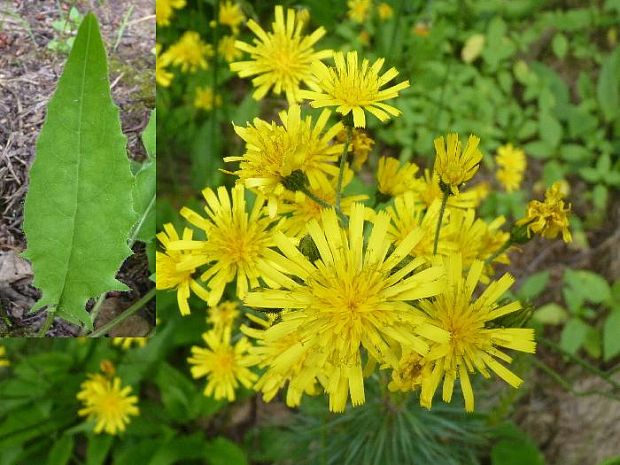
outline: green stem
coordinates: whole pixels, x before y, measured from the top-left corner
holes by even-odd
[[[512,242],[510,238],[497,250],[497,251],[485,260],[485,263],[490,264],[499,256],[509,248],[512,244]]]
[[[330,209],[335,207],[326,201],[320,198],[313,193],[306,187],[303,187],[299,190],[302,192],[312,200],[323,208],[328,208]],[[336,212],[338,216],[343,223],[343,225],[348,226],[348,219],[340,209],[336,207]]]
[[[89,334],[89,337],[99,337],[104,335],[116,326],[134,314],[138,311],[155,296],[156,291],[155,288],[152,288],[140,299],[133,304],[122,313],[101,327]]]
[[[37,337],[44,337],[49,329],[50,329],[53,323],[54,317],[55,319],[56,308],[54,307],[50,307],[47,311],[46,318],[38,333]]]
[[[562,354],[588,371],[596,375],[618,390],[620,390],[620,383],[611,378],[610,374],[596,367],[585,360],[567,351],[554,342],[544,337],[538,337],[537,340],[544,345],[557,352]]]
[[[450,194],[446,188],[443,193],[443,196],[441,205],[437,224],[435,233],[433,251],[433,255],[436,255],[437,253],[439,238],[441,227],[442,222],[445,211],[448,198]]]
[[[335,207],[337,212],[340,212],[340,204],[342,193],[342,187],[345,165],[346,160],[348,152],[348,148],[351,141],[352,135],[352,129],[350,125],[346,124],[345,127],[346,133],[346,137],[344,145],[343,152],[341,156],[338,176],[337,181],[336,192],[336,196]]]

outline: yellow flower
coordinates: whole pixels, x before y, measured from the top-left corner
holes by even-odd
[[[377,173],[378,190],[383,194],[391,196],[396,196],[408,191],[414,190],[417,185],[418,181],[415,176],[419,169],[415,163],[406,162],[401,166],[399,161],[393,157],[384,157],[379,158]]]
[[[472,178],[477,171],[482,158],[482,154],[478,148],[480,139],[474,135],[470,135],[464,151],[462,149],[458,134],[452,133],[447,135],[447,144],[442,136],[434,140],[436,155],[434,170],[439,176],[441,181],[446,185],[450,187],[453,194],[457,194],[459,186]]]
[[[170,59],[169,55],[165,54],[161,54],[161,44],[156,44],[156,83],[163,87],[169,87],[174,75],[166,69],[170,63]]]
[[[196,268],[191,268],[180,270],[178,266],[180,262],[192,255],[192,252],[172,250],[168,248],[170,243],[174,241],[178,241],[179,237],[172,224],[164,224],[164,232],[157,233],[157,238],[166,249],[165,253],[156,251],[156,286],[157,290],[171,289],[177,289],[177,302],[182,315],[189,315],[190,311],[188,301],[191,289],[199,297],[203,300],[207,301],[209,296],[206,290],[202,287],[191,277]],[[191,240],[193,232],[188,228],[185,228],[183,234],[183,240]]]
[[[383,2],[378,5],[377,10],[379,17],[381,20],[385,20],[390,19],[393,15],[393,10],[391,6],[387,3]]]
[[[231,328],[240,313],[237,302],[225,301],[216,306],[209,308],[208,312],[207,321],[209,323],[213,326],[213,331],[223,331],[227,328]]]
[[[0,367],[5,366],[9,366],[10,364],[9,360],[6,357],[6,350],[4,346],[0,346]]]
[[[322,26],[309,35],[301,35],[304,23],[297,18],[294,9],[287,9],[287,17],[285,22],[283,6],[277,5],[275,9],[275,20],[272,25],[273,31],[267,33],[253,20],[248,21],[247,25],[256,35],[253,46],[241,41],[236,42],[237,48],[250,54],[252,61],[241,61],[230,64],[230,69],[242,78],[259,75],[252,80],[255,90],[252,96],[257,100],[262,99],[272,87],[275,94],[279,95],[284,92],[290,105],[301,100],[299,93],[301,82],[312,88],[316,87],[310,68],[312,62],[328,58],[333,54],[331,50],[314,51],[313,46],[326,32]]]
[[[416,193],[420,200],[429,206],[436,200],[441,200],[443,196],[440,186],[438,173],[431,174],[429,170],[425,169],[423,177],[417,179],[411,190]],[[476,208],[486,196],[488,192],[488,186],[484,183],[480,183],[467,190],[460,189],[457,194],[449,196],[447,203],[448,207],[467,209],[470,208]]]
[[[113,345],[118,346],[126,350],[131,348],[134,344],[138,347],[144,347],[147,342],[147,337],[114,337],[112,339]]]
[[[514,148],[512,144],[507,144],[498,148],[495,160],[498,166],[496,177],[507,192],[518,190],[521,184],[527,163],[524,151],[522,149]]]
[[[340,122],[332,126],[323,134],[331,112],[323,111],[314,125],[311,115],[302,119],[299,105],[291,105],[287,112],[283,111],[279,114],[282,125],[255,118],[253,124],[246,127],[234,126],[235,131],[246,143],[246,153],[242,156],[232,156],[223,158],[227,162],[240,161],[239,170],[233,172],[246,187],[256,189],[268,198],[269,213],[272,218],[277,214],[278,198],[286,191],[281,181],[299,169],[307,176],[310,188],[329,190],[328,176],[337,176],[339,170],[334,164],[342,150],[342,144],[333,144],[332,140],[343,127]]]
[[[348,11],[348,15],[350,19],[356,22],[361,23],[365,21],[371,6],[371,0],[347,0]]]
[[[89,374],[88,379],[81,384],[81,390],[76,397],[83,403],[84,407],[78,411],[78,415],[87,417],[96,421],[94,432],[98,434],[102,432],[113,435],[123,432],[130,420],[128,416],[140,414],[136,404],[139,398],[130,395],[131,387],[122,387],[121,380],[117,377],[109,379],[99,374]]]
[[[212,45],[202,42],[198,32],[190,31],[186,31],[183,35],[176,43],[170,46],[166,53],[167,57],[172,65],[176,66],[180,66],[182,71],[191,73],[195,72],[199,69],[208,69],[207,57],[211,57],[213,53]]]
[[[409,302],[437,295],[442,289],[442,267],[432,267],[415,272],[424,263],[424,259],[412,259],[399,269],[395,269],[421,239],[421,234],[414,232],[389,254],[390,242],[386,236],[389,219],[385,212],[378,213],[366,246],[364,246],[364,223],[365,209],[362,204],[353,204],[348,230],[342,230],[334,209],[323,209],[321,226],[315,219],[308,224],[308,231],[318,250],[320,257],[313,263],[297,249],[294,241],[279,233],[275,234],[275,241],[280,253],[270,252],[271,261],[293,277],[284,274],[274,267],[265,270],[266,275],[276,284],[275,289],[265,289],[247,294],[245,305],[260,308],[291,309],[282,313],[281,320],[265,331],[263,340],[266,345],[277,345],[282,339],[299,337],[299,342],[294,343],[281,355],[267,362],[267,377],[271,371],[288,378],[291,369],[303,364],[291,384],[299,383],[300,389],[306,387],[308,380],[319,379],[329,397],[330,411],[340,412],[344,410],[349,395],[354,406],[364,403],[365,399],[362,371],[362,348],[376,360],[393,362],[397,360],[388,343],[388,338],[399,341],[410,341],[422,355],[428,350],[428,340],[446,341],[446,333],[427,323],[411,306]],[[313,363],[306,360],[312,354]]]
[[[380,76],[379,72],[385,62],[383,58],[377,60],[374,64],[370,65],[368,60],[364,59],[359,68],[357,51],[347,52],[346,59],[342,52],[334,53],[335,68],[329,68],[321,62],[315,61],[312,65],[312,70],[318,83],[319,91],[309,90],[304,90],[300,92],[302,98],[311,100],[311,105],[315,107],[336,106],[336,111],[344,115],[352,112],[355,127],[366,127],[366,122],[364,110],[366,110],[383,122],[387,121],[391,116],[399,116],[401,111],[390,105],[386,105],[383,101],[397,97],[399,91],[409,87],[409,81],[405,81],[382,90],[379,89],[398,75],[398,71],[393,67]]]
[[[205,210],[207,218],[184,206],[180,213],[189,223],[203,230],[207,237],[206,241],[186,239],[170,243],[167,247],[172,250],[189,252],[186,257],[178,266],[178,270],[193,270],[200,266],[208,264],[208,268],[201,276],[201,280],[207,283],[210,290],[207,302],[210,307],[217,306],[228,283],[236,281],[236,295],[242,299],[250,288],[258,287],[262,268],[265,264],[267,251],[273,244],[273,222],[263,214],[264,197],[258,195],[249,214],[246,207],[245,190],[241,184],[232,189],[230,197],[225,187],[221,186],[217,189],[217,194],[210,188],[203,189],[202,193],[206,203]]]
[[[545,193],[545,200],[542,202],[535,200],[529,202],[526,216],[517,221],[517,225],[526,225],[528,230],[528,236],[532,233],[538,234],[545,238],[553,239],[561,232],[563,241],[567,243],[571,242],[572,238],[569,228],[569,221],[568,216],[570,213],[571,205],[565,206],[563,199],[564,195],[561,190],[562,183],[558,181],[553,184]]]
[[[235,390],[241,384],[248,389],[258,377],[248,368],[247,357],[247,352],[251,345],[244,336],[236,344],[232,345],[230,340],[231,332],[229,327],[222,331],[208,331],[203,334],[203,338],[208,348],[193,346],[191,350],[192,356],[188,358],[188,363],[192,365],[191,370],[192,377],[196,379],[205,376],[209,379],[204,390],[204,396],[213,397],[217,400],[226,399],[230,401],[235,401]]]
[[[229,63],[234,61],[242,54],[235,46],[236,39],[235,36],[228,35],[221,38],[218,45],[218,51],[223,58]]]
[[[393,206],[386,208],[391,221],[387,231],[388,238],[396,244],[402,243],[412,231],[421,231],[421,239],[413,248],[410,253],[411,256],[424,258],[430,264],[433,258],[434,237],[439,215],[440,200],[436,200],[428,209],[423,203],[419,202],[413,192],[410,191],[395,197]],[[446,255],[455,249],[454,244],[447,238],[449,231],[445,228],[441,228],[437,254]],[[445,214],[442,223],[447,223]]]
[[[214,95],[212,87],[204,86],[206,87],[199,87],[196,89],[196,93],[194,101],[194,105],[196,108],[203,109],[207,111],[211,111],[214,107]],[[222,99],[220,95],[215,95],[215,106],[220,107],[222,103]]]
[[[375,141],[362,130],[358,129],[352,129],[351,138],[349,149],[353,154],[352,170],[359,171],[368,158],[369,153],[371,152]],[[346,138],[346,131],[344,129],[338,133],[337,138],[338,142],[345,142]]]
[[[173,15],[173,9],[180,9],[184,8],[186,4],[186,0],[156,0],[156,22],[158,26],[168,26]]]
[[[239,4],[232,2],[228,0],[223,1],[225,2],[220,3],[218,19],[220,24],[225,25],[230,27],[235,35],[237,34],[239,29],[239,25],[242,24],[245,19],[245,16],[242,11]]]
[[[432,299],[419,302],[418,306],[427,314],[434,324],[451,333],[448,341],[436,343],[424,358],[420,404],[430,409],[434,394],[443,378],[443,402],[451,402],[455,380],[460,378],[460,384],[465,402],[465,409],[469,412],[474,411],[474,395],[470,380],[470,373],[478,371],[486,378],[490,378],[490,370],[516,389],[523,381],[496,359],[510,364],[512,358],[503,352],[501,347],[531,353],[535,353],[534,330],[529,328],[498,328],[488,327],[488,323],[498,318],[522,309],[518,300],[501,306],[496,302],[509,288],[514,282],[514,278],[507,274],[489,284],[478,298],[473,298],[473,294],[480,279],[484,265],[482,261],[475,261],[469,269],[466,277],[463,276],[463,266],[460,255],[452,255],[445,260],[447,283],[441,294]]]

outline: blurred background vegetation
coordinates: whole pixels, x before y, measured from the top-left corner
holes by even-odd
[[[431,412],[421,409],[413,397],[384,397],[370,379],[368,403],[340,415],[328,413],[323,397],[306,399],[300,409],[288,409],[277,399],[266,405],[252,392],[240,392],[234,405],[202,396],[203,382],[192,381],[186,361],[192,344],[198,344],[205,327],[205,303],[192,300],[192,316],[180,317],[174,293],[158,293],[158,331],[144,347],[122,350],[107,340],[2,340],[10,366],[0,369],[0,464],[48,463],[123,464],[380,464],[605,465],[620,464],[620,75],[620,1],[543,1],[529,0],[439,1],[387,0],[391,16],[374,1],[360,21],[350,18],[349,9],[370,2],[306,0],[283,5],[310,12],[311,30],[321,25],[328,31],[317,47],[359,51],[371,60],[382,56],[412,83],[395,103],[404,115],[385,126],[369,118],[368,134],[377,142],[361,177],[370,181],[353,183],[347,189],[374,197],[371,180],[380,154],[429,166],[432,162],[432,138],[450,131],[479,134],[485,157],[479,178],[495,186],[481,207],[482,217],[506,216],[510,221],[522,216],[528,199],[541,197],[545,187],[558,180],[565,181],[573,208],[572,224],[573,244],[535,239],[511,255],[512,264],[504,268],[516,276],[515,297],[531,303],[539,348],[535,357],[517,358],[515,370],[527,381],[519,390],[510,390],[493,381],[477,380],[482,386],[477,414],[465,414],[457,401],[448,407],[438,402]],[[235,177],[224,174],[222,157],[241,154],[243,148],[230,123],[243,124],[257,116],[270,119],[287,103],[271,96],[257,103],[251,96],[251,84],[233,75],[221,51],[209,59],[209,67],[190,74],[170,65],[170,84],[157,87],[158,131],[158,230],[165,223],[181,224],[176,212],[184,205],[199,209],[200,190],[205,186],[232,185]],[[92,425],[76,417],[79,404],[75,396],[86,373],[98,372],[101,360],[113,361],[118,376],[140,396],[140,412],[121,437],[92,434]],[[187,31],[198,31],[203,42],[215,45],[232,32],[229,26],[212,23],[219,4],[214,0],[187,0],[185,7],[175,9],[168,25],[158,28],[158,42],[165,51]],[[529,159],[522,189],[507,194],[495,185],[493,154],[506,142],[522,148]],[[239,2],[245,15],[266,27],[272,22],[274,2]],[[221,100],[197,104],[197,91],[210,87]],[[251,34],[241,25],[239,37],[249,43]]]

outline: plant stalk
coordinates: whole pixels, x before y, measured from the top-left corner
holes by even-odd
[[[122,313],[98,329],[89,334],[89,337],[99,337],[104,335],[116,326],[134,314],[138,311],[155,296],[156,290],[155,288],[152,288],[140,299],[133,304]]]
[[[438,245],[441,226],[447,203],[448,198],[450,194],[446,188],[443,192],[443,196],[441,205],[437,224],[435,233],[433,251],[433,255],[437,254]]]

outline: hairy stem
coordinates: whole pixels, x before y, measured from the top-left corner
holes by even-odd
[[[46,318],[37,335],[39,337],[44,337],[49,329],[50,329],[53,323],[55,317],[56,309],[55,307],[50,307],[47,311]]]
[[[498,249],[498,250],[485,260],[485,263],[490,264],[498,257],[503,253],[513,244],[510,238]]]
[[[346,160],[348,152],[349,145],[351,141],[352,135],[352,129],[350,125],[347,124],[345,125],[346,137],[344,145],[343,152],[340,159],[340,163],[336,189],[336,196],[335,207],[337,212],[340,212],[340,205],[342,193],[342,187],[345,165]]]
[[[155,288],[152,288],[140,299],[133,304],[122,313],[112,320],[96,330],[89,334],[89,337],[99,337],[104,335],[119,324],[134,314],[138,311],[155,296],[156,291]]]
[[[436,255],[437,253],[439,238],[441,227],[442,222],[445,211],[448,198],[450,193],[447,189],[443,193],[442,201],[441,205],[437,224],[435,233],[433,251],[433,255]]]

